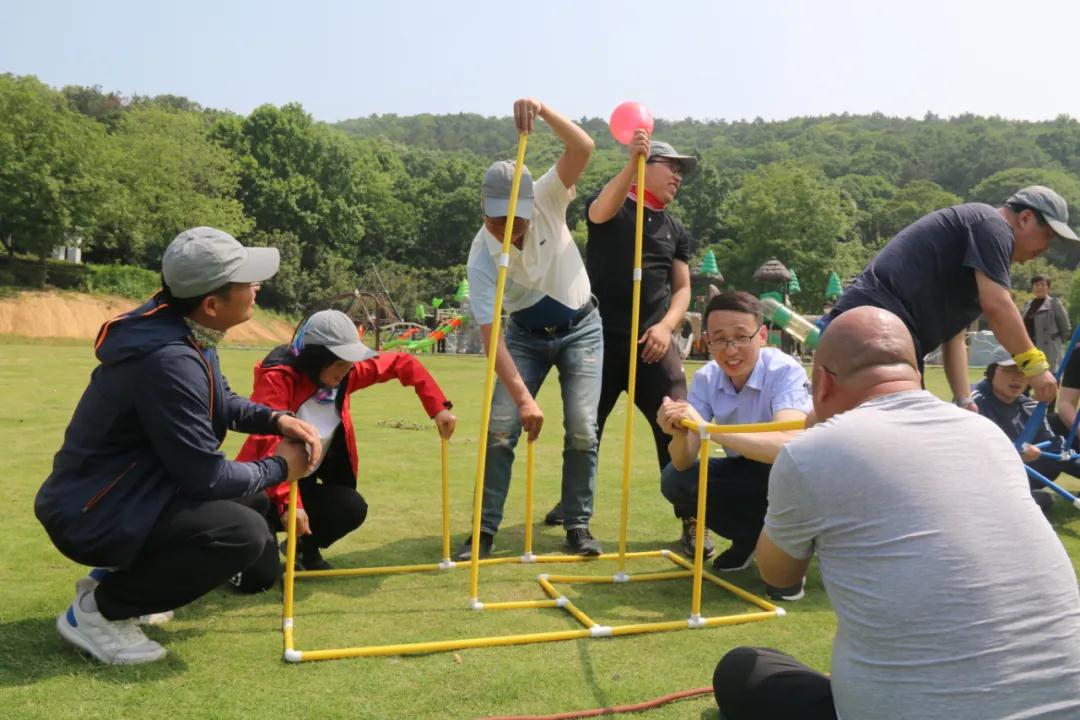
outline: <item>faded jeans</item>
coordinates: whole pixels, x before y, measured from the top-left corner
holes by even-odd
[[[593,511],[598,451],[597,413],[602,378],[603,336],[599,312],[595,310],[576,325],[561,333],[548,337],[535,334],[517,325],[512,318],[507,321],[505,339],[507,348],[523,381],[535,398],[552,367],[558,368],[564,416],[564,439],[561,501],[566,529],[587,527]],[[481,528],[494,535],[501,522],[521,426],[518,408],[501,382],[497,382],[494,391],[488,437]]]

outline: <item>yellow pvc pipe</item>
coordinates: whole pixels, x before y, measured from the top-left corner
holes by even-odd
[[[553,608],[558,607],[558,602],[554,599],[546,600],[533,600],[484,603],[484,610],[499,610]]]
[[[694,555],[692,601],[692,617],[696,618],[700,617],[701,605],[702,577],[704,558],[704,544],[703,540],[706,529],[705,522],[709,456],[709,434],[705,431],[701,431],[699,455],[698,491],[697,498],[695,539],[695,551]]]
[[[467,649],[504,646],[588,638],[591,633],[586,629],[538,633],[457,640],[349,648],[308,651],[303,651],[301,661],[308,661],[363,657],[421,654]]]
[[[777,606],[764,599],[750,593],[711,573],[703,572],[702,574],[703,578],[734,594],[737,597],[751,603],[764,610],[774,612],[777,610]],[[670,553],[667,557],[673,562],[689,570],[693,570],[694,565],[675,553]]]
[[[685,428],[696,431],[699,427],[704,427],[708,433],[726,433],[730,434],[743,433],[757,433],[762,432],[800,430],[805,429],[805,420],[777,421],[758,423],[736,424],[723,425],[710,423],[703,423],[699,424],[689,419],[684,419],[679,423]]]
[[[442,506],[442,557],[444,561],[450,561],[450,515],[449,480],[448,440],[440,435],[441,447],[441,484]]]
[[[630,486],[630,475],[632,460],[634,411],[635,407],[636,379],[640,310],[642,246],[644,217],[644,197],[645,155],[639,155],[637,169],[637,197],[635,227],[634,261],[629,358],[629,369],[626,416],[624,430],[624,447],[620,528],[618,548],[618,571],[625,572]]]
[[[527,448],[526,479],[525,524],[524,555],[528,557],[532,556],[533,532],[534,471],[535,463],[535,441],[527,441]]]
[[[296,480],[289,483],[288,508],[286,526],[287,535],[286,561],[284,581],[283,621],[285,650],[292,650],[292,639],[291,624],[294,612],[295,557],[297,540],[296,535],[298,488],[298,484]]]
[[[474,487],[470,573],[470,598],[475,602],[478,598],[479,574],[479,540],[487,446],[487,437],[490,425],[491,405],[494,389],[496,356],[501,330],[501,317],[506,278],[506,271],[514,224],[517,203],[528,135],[520,132],[519,136],[506,225],[503,239],[496,286],[494,312],[490,330],[483,402],[481,406],[481,424],[476,475]]]
[[[657,572],[629,575],[625,579],[607,575],[592,576],[588,575],[559,575],[549,574],[547,579],[553,583],[567,583],[580,584],[584,583],[601,584],[613,584],[619,582],[644,582],[687,578],[692,576],[692,571],[668,571],[666,572]]]

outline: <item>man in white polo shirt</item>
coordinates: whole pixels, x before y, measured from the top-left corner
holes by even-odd
[[[597,411],[602,372],[603,344],[602,327],[586,270],[565,221],[566,208],[575,196],[574,185],[589,160],[595,143],[582,129],[557,112],[532,98],[515,101],[514,112],[518,132],[532,133],[536,116],[542,118],[562,141],[565,149],[553,167],[534,183],[527,169],[523,169],[513,225],[512,244],[506,277],[503,306],[510,314],[504,338],[499,339],[496,354],[497,381],[492,402],[487,448],[480,544],[481,557],[489,555],[502,517],[517,441],[523,428],[534,441],[545,418],[535,398],[551,368],[558,369],[564,407],[564,436],[562,497],[569,550],[579,555],[599,555],[602,549],[589,531],[595,487],[598,442]],[[467,265],[472,315],[479,325],[486,350],[490,346],[499,258],[509,209],[514,163],[504,161],[493,164],[486,172],[481,193],[484,225],[473,240]],[[471,537],[459,548],[458,559],[468,560],[471,556]]]

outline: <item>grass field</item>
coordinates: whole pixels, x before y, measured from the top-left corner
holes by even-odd
[[[73,596],[73,582],[85,572],[54,550],[33,514],[33,500],[94,362],[88,344],[27,344],[0,340],[0,429],[8,441],[7,474],[0,487],[5,547],[0,559],[0,717],[11,718],[421,718],[550,713],[637,702],[674,691],[708,685],[715,662],[731,646],[749,644],[778,647],[823,670],[828,668],[835,621],[814,564],[808,579],[808,595],[785,618],[733,627],[603,640],[585,640],[399,658],[365,659],[287,665],[281,660],[280,589],[255,597],[237,595],[223,587],[178,612],[172,623],[146,631],[169,650],[167,660],[138,668],[106,667],[85,658],[58,637],[53,622]],[[436,562],[441,554],[438,443],[431,427],[413,393],[394,382],[360,392],[353,404],[361,458],[360,487],[371,507],[367,524],[325,553],[339,567]],[[296,636],[299,649],[420,641],[577,628],[577,623],[557,609],[475,613],[467,608],[468,569],[453,572],[299,582],[297,591]],[[451,447],[453,545],[468,532],[484,367],[482,358],[431,357],[427,364],[455,404],[460,423]],[[563,591],[598,621],[607,624],[687,618],[691,587],[688,580],[611,586],[564,586]],[[671,547],[680,528],[659,492],[655,456],[643,418],[637,420],[629,545],[631,550]],[[625,404],[612,413],[601,452],[594,532],[608,551],[616,551]],[[557,497],[561,456],[561,417],[555,377],[539,396],[548,420],[538,446],[536,512],[538,520]],[[480,593],[484,600],[540,599],[536,567],[510,565],[482,571]],[[497,554],[519,554],[523,536],[524,455],[522,451],[503,529],[497,539]],[[224,369],[237,393],[250,391],[251,368],[263,351],[224,350]],[[648,718],[718,718],[711,696],[670,705],[643,715]],[[1080,514],[1058,502],[1053,521],[1074,562],[1080,558]],[[750,608],[706,583],[703,612],[710,615]],[[537,522],[535,547],[538,554],[562,550],[563,533]],[[544,570],[611,574],[614,563],[546,566]],[[734,581],[754,593],[763,589],[753,570],[734,575]],[[671,567],[665,560],[635,562],[632,572]],[[945,383],[939,369],[930,371],[930,387],[941,395]],[[224,449],[230,456],[238,450],[242,436],[231,434]]]

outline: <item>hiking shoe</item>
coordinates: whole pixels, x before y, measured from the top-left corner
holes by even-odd
[[[88,575],[76,581],[75,585],[77,597],[95,590],[101,581],[113,571],[107,568],[94,568]],[[138,624],[157,625],[164,624],[174,619],[174,611],[170,610],[165,612],[154,613],[138,616],[135,620]]]
[[[716,557],[712,563],[713,570],[721,572],[733,572],[746,569],[752,562],[755,552],[755,543],[751,541],[734,541],[730,547]]]
[[[66,611],[58,616],[56,622],[57,630],[63,638],[102,662],[109,664],[137,664],[153,662],[165,657],[166,651],[161,645],[148,639],[142,632],[134,619],[111,621],[104,618],[97,610],[92,598],[85,593],[77,596]],[[91,606],[94,610],[84,610],[83,606]]]
[[[694,559],[697,522],[696,517],[682,518],[683,526],[681,540],[682,548],[686,557],[690,559]],[[709,535],[707,527],[704,531],[703,553],[703,557],[707,559],[713,555],[715,551],[715,547]]]
[[[566,534],[566,542],[572,554],[584,556],[597,556],[602,554],[602,549],[599,543],[591,534],[587,527],[579,527],[568,530]]]
[[[563,524],[564,519],[561,502],[557,502],[553,508],[546,514],[543,521],[546,526],[557,526]]]
[[[805,594],[805,576],[796,584],[789,587],[777,587],[765,584],[766,595],[770,600],[777,601],[796,601],[802,599]]]
[[[490,557],[492,553],[493,547],[494,536],[481,530],[479,538],[479,543],[480,559],[485,559]],[[471,561],[472,557],[472,536],[470,535],[459,548],[456,556],[457,560],[464,561]]]

